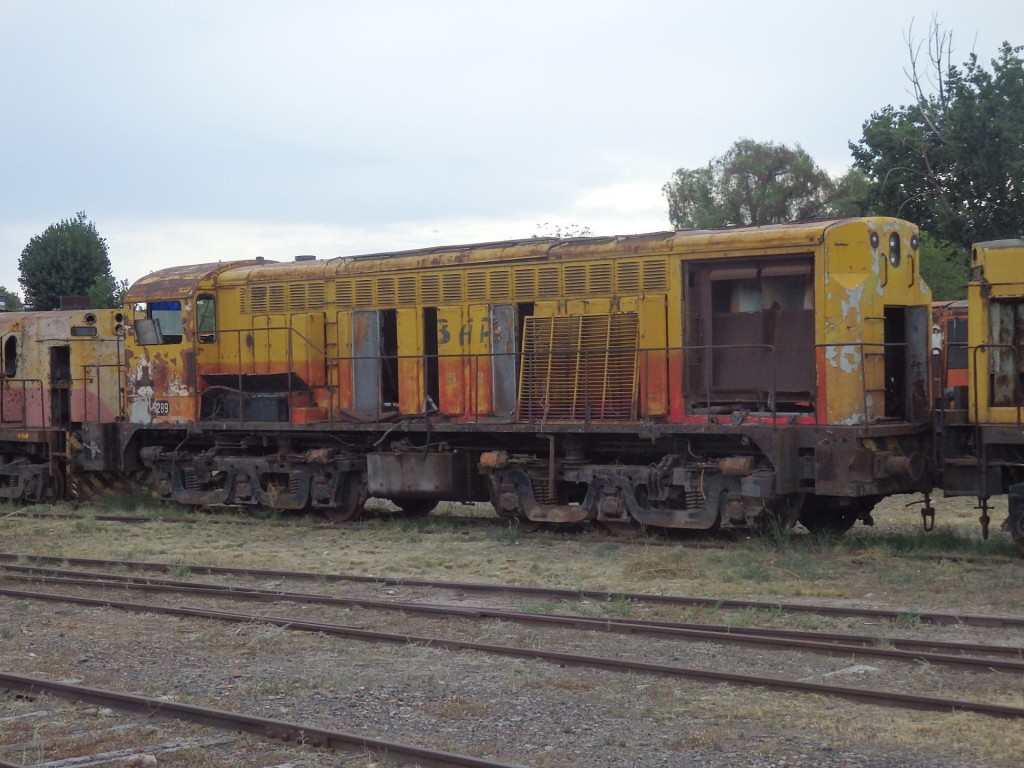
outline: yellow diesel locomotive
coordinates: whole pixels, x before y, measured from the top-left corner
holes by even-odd
[[[88,473],[115,470],[119,463],[117,427],[121,418],[124,339],[122,310],[90,310],[0,313],[0,499],[22,502],[52,501],[79,496],[78,480]]]
[[[1024,264],[1024,239],[1007,239],[976,244],[972,250],[971,272],[967,287],[967,339],[962,348],[966,362],[966,384],[960,396],[942,405],[936,414],[942,488],[947,495],[966,495],[979,497],[983,532],[986,536],[989,522],[987,501],[992,496],[1009,492],[1009,515],[1005,525],[1017,545],[1024,550],[1024,279],[1021,269]]]
[[[320,260],[226,262],[159,270],[139,280],[126,295],[125,424],[121,434],[125,468],[151,467],[160,498],[195,505],[248,505],[255,513],[272,509],[317,510],[334,519],[356,518],[368,497],[389,498],[410,514],[423,513],[439,501],[491,501],[500,516],[534,522],[600,521],[617,530],[637,527],[758,529],[799,520],[812,529],[846,530],[884,495],[929,490],[931,478],[929,375],[931,293],[921,278],[917,227],[894,218],[862,218],[761,227],[565,239],[542,238]]]

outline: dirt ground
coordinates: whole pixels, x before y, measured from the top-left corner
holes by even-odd
[[[876,707],[811,696],[556,667],[550,664],[407,646],[381,646],[255,625],[228,625],[0,598],[0,666],[10,671],[59,678],[294,720],[543,768],[597,766],[825,766],[829,768],[1019,765],[1019,724],[966,714],[942,715]],[[468,510],[444,508],[413,524],[376,518],[342,529],[322,529],[307,521],[253,525],[165,522],[128,524],[5,517],[4,551],[26,554],[87,557],[534,585],[709,597],[831,602],[905,609],[1024,615],[1024,559],[998,530],[1006,506],[995,505],[990,541],[981,541],[973,499],[936,499],[936,531],[922,534],[918,499],[896,498],[878,507],[873,528],[858,526],[839,542],[801,533],[734,542],[622,541],[597,531],[527,534],[499,525],[471,525],[449,519]],[[702,643],[676,644],[582,632],[571,637],[494,622],[447,622],[355,610],[328,620],[371,628],[593,652],[689,665],[1024,705],[1024,684],[1015,676],[970,673],[843,658],[752,651]],[[535,605],[534,610],[860,632],[1021,644],[1012,632],[965,627],[885,626],[773,612],[671,611],[618,602]],[[454,596],[371,586],[358,587],[378,596],[451,602]],[[341,593],[357,587],[320,584],[286,588]],[[274,605],[268,612],[315,617],[311,609]],[[336,760],[310,752],[303,766],[338,765]],[[159,765],[190,765],[169,755]],[[469,605],[480,598],[467,593],[455,597]],[[156,598],[122,593],[120,598],[144,601]],[[1,723],[0,742],[10,743]]]

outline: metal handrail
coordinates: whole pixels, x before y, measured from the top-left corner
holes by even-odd
[[[652,364],[665,366],[667,381],[673,355],[678,356],[679,375],[685,378],[690,354],[705,354],[703,381],[699,392],[689,392],[691,408],[701,405],[709,410],[719,403],[726,404],[712,380],[715,356],[738,350],[759,350],[767,355],[771,368],[768,388],[736,393],[740,396],[750,394],[766,407],[762,412],[774,422],[779,419],[778,347],[768,344],[710,345],[646,348],[628,346],[614,347],[561,347],[540,352],[439,353],[431,355],[329,355],[315,343],[305,346],[315,354],[309,358],[317,365],[325,365],[324,387],[332,394],[325,406],[327,421],[333,423],[343,420],[335,394],[344,383],[337,380],[337,371],[362,361],[385,366],[390,370],[401,371],[405,365],[412,364],[416,375],[422,377],[432,362],[438,368],[459,360],[453,372],[465,406],[459,414],[469,420],[483,416],[479,413],[482,394],[479,388],[482,377],[492,359],[514,357],[518,373],[516,399],[530,360],[556,363],[560,357],[577,369],[577,378],[571,389],[573,401],[568,418],[586,423],[594,421],[632,421],[645,418],[638,410],[639,378]],[[633,356],[632,400],[628,417],[603,419],[601,410],[607,407],[605,386],[595,398],[591,391],[595,384],[589,361],[598,355],[606,359],[612,355]],[[866,358],[885,354],[887,348],[911,346],[906,343],[849,342],[842,344],[815,344],[813,353],[816,362],[824,348],[856,349],[861,387],[861,423],[866,426],[873,423],[868,398],[873,390],[868,387]],[[295,372],[296,343],[310,341],[306,335],[292,328],[274,326],[260,329],[218,330],[218,334],[234,334],[237,338],[238,360],[243,360],[242,337],[254,331],[289,331],[286,352],[278,361],[282,369],[276,373],[288,375],[286,389],[278,394],[287,395],[306,390],[294,388],[292,376]],[[374,411],[365,414],[366,420],[429,415],[426,403],[420,414],[393,415],[378,395]],[[813,419],[813,423],[823,423],[817,392],[808,391],[807,409],[798,412]],[[237,376],[237,392],[244,396],[244,372],[240,364]],[[540,418],[516,418],[519,423],[545,423],[550,411]],[[710,424],[715,414],[700,414],[691,410],[687,415],[688,420],[704,415]],[[247,422],[241,408],[237,417],[227,421]],[[424,385],[424,396],[430,392]]]

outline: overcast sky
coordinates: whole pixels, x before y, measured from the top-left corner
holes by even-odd
[[[51,224],[84,210],[107,241],[115,277],[133,280],[161,266],[254,257],[283,260],[308,252],[323,258],[374,251],[532,236],[541,224],[587,226],[596,234],[625,234],[670,228],[661,188],[676,168],[703,166],[741,137],[803,146],[820,165],[837,175],[851,165],[847,142],[860,138],[862,122],[883,106],[909,103],[905,35],[912,22],[918,38],[926,34],[934,14],[954,35],[954,63],[961,63],[973,49],[987,66],[1003,40],[1024,45],[1024,4],[1018,0],[979,0],[695,3],[682,0],[357,1],[271,0],[0,0],[0,285],[19,291],[17,262],[24,245]]]

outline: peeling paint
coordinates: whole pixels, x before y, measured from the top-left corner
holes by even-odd
[[[840,425],[853,426],[861,425],[866,423],[865,414],[857,412],[851,415],[849,418],[836,421],[835,423]]]
[[[152,423],[153,417],[151,408],[154,396],[153,382],[150,373],[150,363],[144,349],[139,355],[134,367],[129,369],[129,385],[128,389],[130,405],[130,420],[135,423],[146,424]]]
[[[840,347],[833,345],[826,346],[825,355],[826,361],[834,368],[838,368],[848,374],[855,372],[860,368],[861,356],[859,351],[855,345],[844,345]]]
[[[863,299],[864,285],[863,283],[855,287],[846,289],[847,298],[840,302],[842,318],[846,320],[851,309],[856,309],[859,323],[861,314],[860,306]]]

